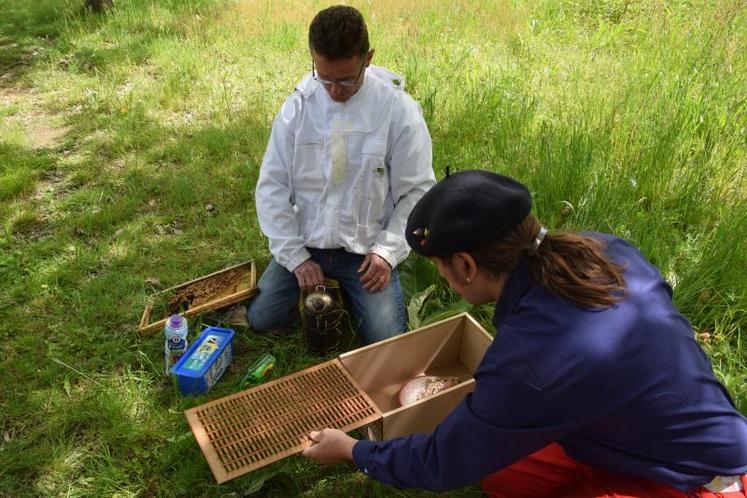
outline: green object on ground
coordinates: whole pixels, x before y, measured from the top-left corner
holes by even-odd
[[[270,373],[275,366],[276,362],[276,358],[270,353],[265,353],[249,366],[245,375],[240,382],[240,388],[243,389],[252,384],[257,384],[262,382]]]

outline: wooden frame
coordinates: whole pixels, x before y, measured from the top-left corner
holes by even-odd
[[[300,453],[311,444],[308,433],[329,426],[347,432],[381,419],[381,413],[368,395],[359,386],[338,359],[332,359],[282,378],[185,410],[185,416],[216,480],[220,484],[289,456]]]
[[[212,299],[197,306],[189,308],[182,314],[189,319],[204,312],[221,308],[247,299],[255,295],[259,291],[256,287],[256,267],[253,259],[244,262],[158,292],[149,297],[139,325],[139,332],[148,333],[163,329],[169,317],[162,317],[151,323],[154,303],[157,299],[169,293],[174,293],[191,285],[237,269],[242,270],[239,282],[229,294],[219,295]]]

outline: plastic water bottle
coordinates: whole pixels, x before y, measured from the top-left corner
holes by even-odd
[[[182,315],[176,314],[169,317],[164,328],[165,340],[164,355],[165,353],[165,374],[168,375],[171,373],[171,369],[182,355],[186,352],[188,344],[187,338],[188,334],[188,322]]]

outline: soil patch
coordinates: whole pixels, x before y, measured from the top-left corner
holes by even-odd
[[[33,89],[28,89],[16,86],[0,86],[0,101],[6,106],[17,105],[21,111],[5,119],[12,121],[16,121],[21,124],[28,143],[33,149],[48,149],[53,148],[60,144],[63,138],[69,130],[67,126],[53,126],[54,115],[44,110],[41,98]]]

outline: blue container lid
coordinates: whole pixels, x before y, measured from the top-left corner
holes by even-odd
[[[235,333],[233,329],[229,329],[214,327],[207,327],[172,368],[173,375],[198,378],[203,376],[215,360],[220,356],[224,349],[230,345]]]

